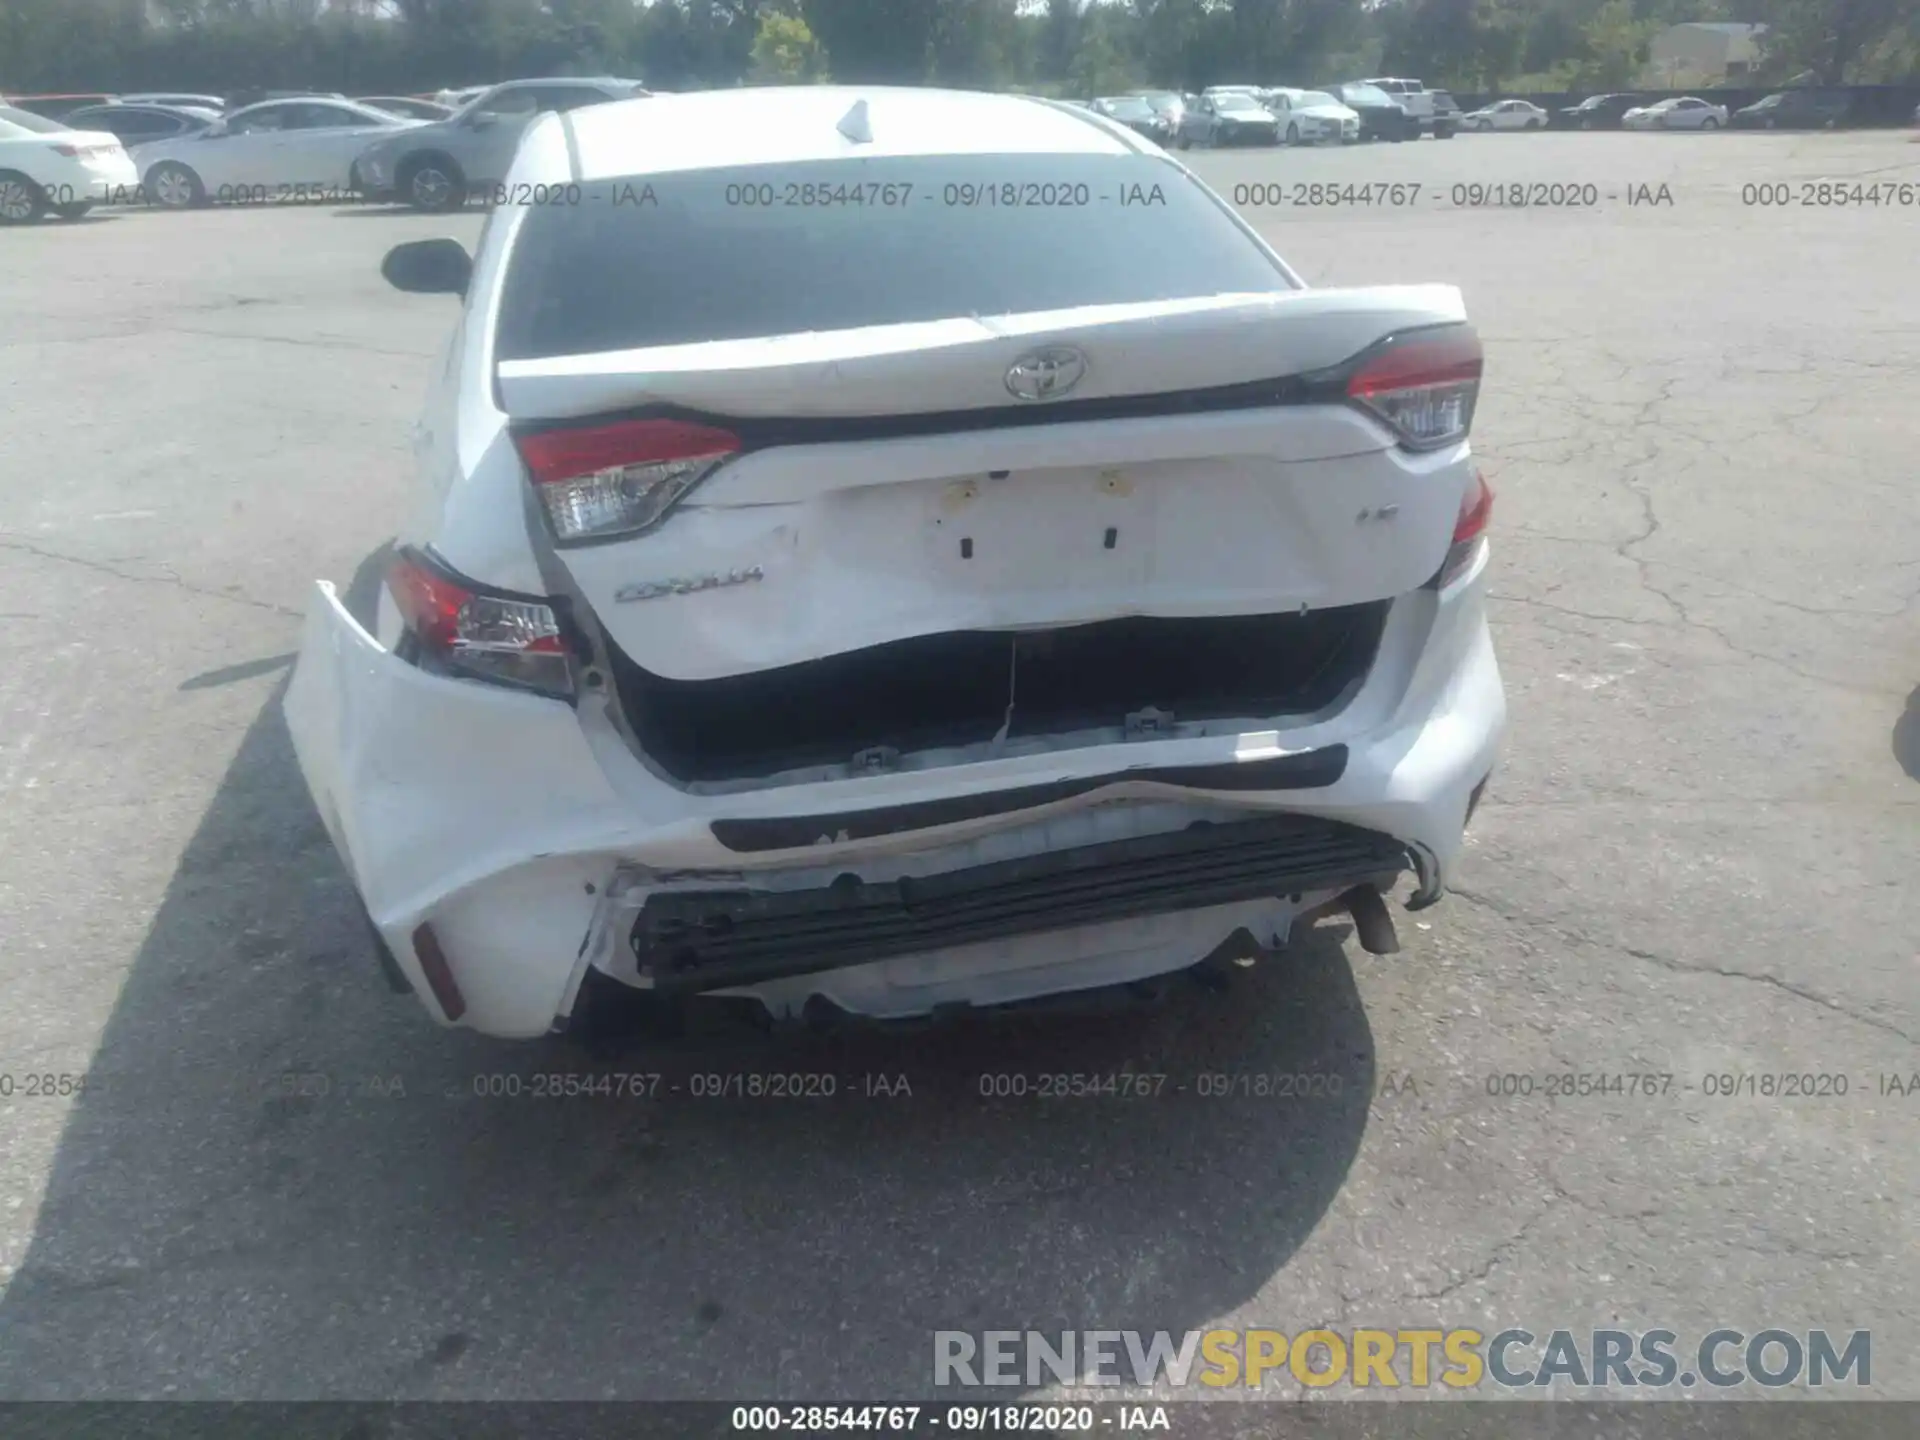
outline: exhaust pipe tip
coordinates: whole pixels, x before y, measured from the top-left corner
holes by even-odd
[[[1378,889],[1370,885],[1360,885],[1350,889],[1339,898],[1353,922],[1361,946],[1368,954],[1387,955],[1399,953],[1401,948],[1392,918]]]

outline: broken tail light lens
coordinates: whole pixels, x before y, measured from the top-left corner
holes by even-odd
[[[461,577],[418,551],[407,548],[398,551],[386,579],[405,624],[407,657],[440,672],[499,683],[561,699],[572,699],[575,694],[571,658],[552,605],[542,598],[489,590]]]
[[[1403,448],[1417,451],[1438,449],[1464,440],[1470,430],[1483,370],[1483,349],[1472,326],[1460,324],[1415,331],[1391,338],[1363,357],[1346,382],[1346,397],[1386,424]]]
[[[1492,491],[1476,467],[1466,494],[1462,501],[1451,543],[1445,560],[1430,584],[1431,588],[1443,590],[1471,568],[1486,545],[1485,532],[1488,526],[1493,498]]]
[[[674,507],[694,488],[741,449],[741,439],[726,430],[675,420],[651,419],[527,432],[515,440],[559,542],[566,543],[642,534],[662,524]]]

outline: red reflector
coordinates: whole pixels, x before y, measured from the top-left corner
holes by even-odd
[[[422,924],[413,932],[412,941],[417,959],[439,1006],[449,1021],[457,1021],[465,1014],[466,1005],[443,951],[430,924]]]
[[[1415,388],[1480,380],[1483,370],[1483,350],[1476,333],[1463,326],[1449,334],[1410,338],[1390,345],[1361,366],[1348,381],[1347,394],[1355,399]]]
[[[83,153],[83,147],[65,144],[56,144],[51,147],[58,154],[68,158],[77,157]]]
[[[742,448],[740,438],[728,431],[676,420],[636,420],[601,426],[541,431],[517,436],[517,445],[532,477],[537,483],[552,483],[605,470],[732,454]]]
[[[1453,543],[1457,545],[1478,538],[1487,528],[1494,496],[1483,477],[1476,468],[1473,475],[1473,483],[1462,503],[1453,537]]]

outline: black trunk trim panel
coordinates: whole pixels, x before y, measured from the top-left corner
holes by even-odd
[[[1281,815],[1080,847],[926,877],[870,883],[845,874],[830,886],[804,891],[679,891],[651,895],[635,921],[629,940],[640,968],[661,994],[690,994],[837,969],[948,947],[1311,891],[1335,889],[1401,872],[1411,864],[1404,844],[1388,835],[1316,817]]]
[[[740,438],[742,454],[771,447],[891,439],[1078,422],[1122,420],[1345,401],[1344,390],[1327,372],[1311,376],[1295,375],[1178,391],[1058,401],[1042,405],[999,405],[956,411],[897,414],[791,417],[739,417],[670,404],[651,404],[565,419],[524,419],[509,426],[515,435],[600,426],[627,420],[669,419],[725,428]]]
[[[823,839],[848,842],[928,829],[1037,808],[1127,782],[1141,782],[1202,791],[1278,791],[1329,787],[1343,776],[1350,754],[1345,744],[1254,761],[1117,771],[1103,775],[883,808],[768,819],[720,819],[711,823],[712,834],[724,847],[739,854],[809,848]]]

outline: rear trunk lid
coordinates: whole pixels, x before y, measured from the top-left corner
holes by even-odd
[[[733,434],[741,446],[648,534],[559,548],[562,563],[615,642],[644,670],[676,680],[705,679],[776,667],[920,635],[959,630],[1049,628],[1127,617],[1265,614],[1347,606],[1389,598],[1420,586],[1444,558],[1462,491],[1455,452],[1409,455],[1384,426],[1312,379],[1392,335],[1462,321],[1465,311],[1452,286],[1207,297],[1198,301],[934,322],[815,335],[502,362],[498,393],[517,433],[664,414]],[[1009,391],[1043,351],[1080,375],[1063,399],[1021,403]]]
[[[1346,396],[1335,369],[1390,337],[1464,322],[1462,295],[1449,285],[1307,290],[1223,202],[1176,162],[1094,122],[1040,104],[1005,139],[1061,152],[865,156],[914,139],[916,99],[885,94],[860,113],[847,157],[601,179],[641,120],[579,122],[581,203],[531,207],[515,219],[493,338],[495,397],[531,470],[620,513],[636,487],[692,485],[639,529],[550,532],[572,585],[628,660],[665,681],[713,681],[951,632],[1051,629],[1127,619],[1267,615],[1372,604],[1420,586],[1441,565],[1467,481],[1462,446],[1416,454]],[[670,431],[709,450],[619,452],[628,438]],[[572,472],[542,463],[566,451]]]

